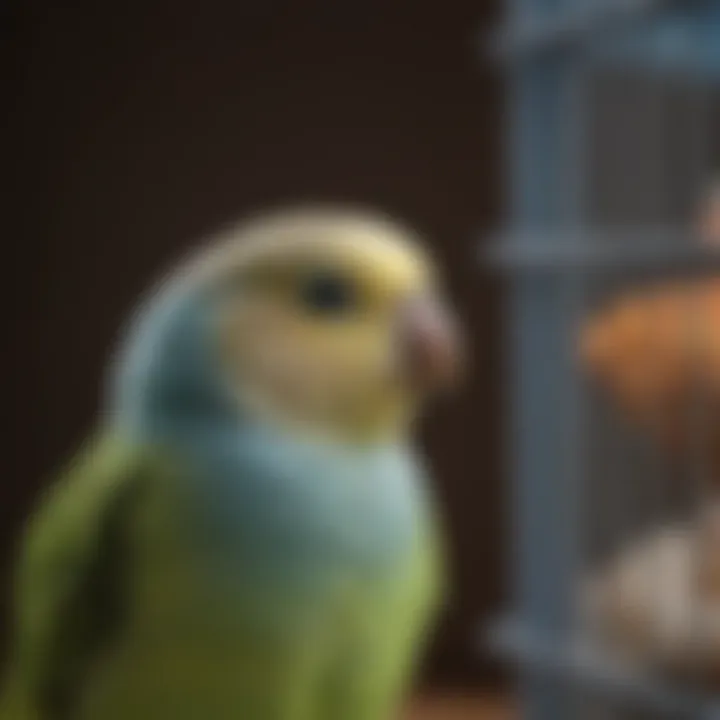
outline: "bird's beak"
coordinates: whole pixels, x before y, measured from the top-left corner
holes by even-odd
[[[464,354],[461,346],[460,333],[454,320],[438,299],[432,296],[419,296],[411,299],[401,310],[400,327],[403,371],[412,387],[424,392],[433,392],[445,390],[455,386],[460,378]]]

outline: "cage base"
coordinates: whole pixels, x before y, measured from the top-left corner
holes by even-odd
[[[700,692],[668,687],[667,683],[640,669],[623,664],[597,648],[581,642],[563,642],[534,631],[516,619],[505,618],[491,625],[483,634],[483,644],[502,657],[530,669],[535,673],[566,683],[569,687],[601,693],[611,700],[672,716],[697,718],[701,720],[720,720],[720,698]]]

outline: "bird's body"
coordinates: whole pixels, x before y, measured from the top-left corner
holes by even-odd
[[[646,537],[624,543],[620,552],[604,568],[596,570],[581,606],[593,608],[588,614],[603,643],[613,652],[642,666],[648,666],[718,687],[720,678],[720,529],[717,495],[720,472],[719,394],[720,384],[720,284],[715,277],[646,286],[616,298],[584,326],[581,341],[584,362],[589,374],[624,417],[649,437],[662,452],[656,458],[680,465],[679,479],[695,481],[692,522],[657,524]],[[669,474],[659,473],[656,498],[674,496],[674,488],[666,484]],[[685,488],[678,500],[688,496]]]
[[[428,543],[429,520],[413,463],[398,447],[355,453],[301,445],[259,430],[234,438],[216,438],[205,448],[188,448],[186,453],[124,447],[106,438],[69,476],[63,490],[69,502],[86,484],[107,474],[106,485],[85,517],[56,515],[61,506],[53,503],[37,530],[49,536],[44,552],[52,559],[58,543],[122,501],[122,522],[113,527],[115,557],[99,556],[97,563],[112,562],[114,576],[123,580],[111,601],[122,603],[118,610],[82,597],[75,608],[49,607],[46,612],[62,612],[76,634],[104,619],[93,613],[120,613],[108,618],[119,627],[81,660],[85,682],[68,684],[73,693],[50,704],[77,707],[72,719],[235,718],[241,708],[243,718],[380,718],[402,689],[418,632],[437,589]],[[60,663],[53,673],[63,678],[63,663],[87,652],[70,638],[66,645],[43,647],[38,661]],[[26,593],[43,599],[53,577],[38,556],[40,573],[28,578]],[[114,592],[111,587],[99,587],[98,593]]]
[[[294,421],[286,424],[256,411],[254,404],[235,405],[226,392],[210,338],[217,328],[206,304],[197,302],[197,283],[184,277],[168,285],[141,315],[119,364],[114,412],[53,491],[31,525],[19,577],[17,642],[0,717],[4,720],[333,720],[381,720],[392,716],[405,690],[442,589],[437,525],[422,468],[402,433],[368,435],[365,413],[361,440],[355,436],[354,412],[349,436],[299,432]]]
[[[665,524],[624,547],[600,568],[596,568],[590,578],[582,587],[580,603],[589,631],[609,655],[639,669],[654,669],[662,673],[709,685],[713,689],[720,687],[720,570],[718,506],[713,506],[710,512],[689,522]]]

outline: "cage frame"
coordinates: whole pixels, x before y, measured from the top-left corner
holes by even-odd
[[[572,585],[579,560],[573,542],[577,537],[580,452],[583,432],[581,390],[574,378],[569,334],[585,275],[619,266],[711,268],[720,270],[720,250],[678,242],[675,231],[660,226],[632,233],[634,243],[624,242],[623,231],[613,232],[612,243],[588,223],[584,215],[585,170],[581,148],[584,137],[586,102],[584,80],[587,63],[633,62],[653,73],[681,74],[695,81],[716,83],[720,78],[720,0],[507,0],[505,26],[491,38],[490,50],[504,65],[508,82],[507,175],[509,218],[506,230],[483,245],[482,258],[507,277],[508,399],[511,411],[508,432],[513,522],[513,606],[507,615],[483,630],[483,639],[519,664],[520,706],[523,720],[568,720],[578,717],[570,688],[590,687],[652,711],[705,720],[720,718],[720,699],[665,688],[650,678],[614,673],[600,657],[588,658],[581,649],[557,643],[559,638],[572,638]],[[605,38],[624,34],[628,39],[606,54]],[[567,423],[548,422],[546,414],[562,414]],[[684,30],[668,42],[668,27]],[[719,32],[713,48],[712,28]]]

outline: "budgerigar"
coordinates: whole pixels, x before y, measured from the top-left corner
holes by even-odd
[[[443,593],[442,533],[423,466],[408,442],[413,422],[425,399],[455,379],[461,354],[457,328],[445,306],[432,263],[409,231],[382,217],[346,208],[309,208],[268,213],[229,231],[173,271],[140,307],[116,356],[103,420],[61,480],[51,487],[29,525],[18,573],[14,638],[0,710],[1,720],[383,720],[396,716]]]

